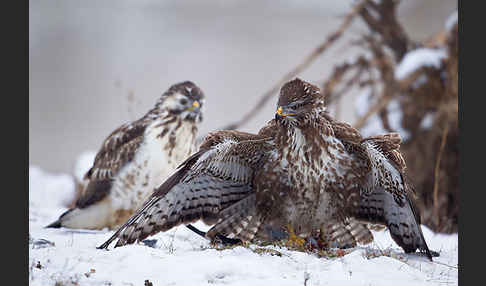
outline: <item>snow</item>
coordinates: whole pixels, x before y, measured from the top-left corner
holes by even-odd
[[[398,132],[404,142],[410,138],[410,132],[403,128],[401,123],[403,116],[398,99],[393,99],[388,103],[387,108],[388,116],[388,120],[390,127],[394,132]],[[360,130],[363,137],[373,136],[390,132],[383,127],[382,121],[378,114],[374,113],[366,122],[364,126]],[[369,109],[376,104],[376,98],[371,96],[371,91],[369,88],[364,90],[364,91],[356,97],[355,108],[358,117],[364,116]]]
[[[398,80],[403,80],[410,74],[416,70],[424,66],[429,66],[439,68],[441,63],[441,60],[446,57],[447,52],[443,49],[419,48],[412,51],[408,52],[397,66],[395,70],[395,78]]]
[[[45,172],[37,166],[31,165],[29,168],[29,207],[30,211],[43,211],[50,208],[57,209],[65,207],[71,202],[75,194],[74,191],[74,182],[72,176],[67,174],[50,174]],[[48,200],[45,198],[53,198]]]
[[[376,99],[371,97],[371,88],[365,88],[356,98],[355,105],[355,109],[358,116],[360,117],[364,116],[371,107],[372,105],[376,104]]]
[[[420,124],[420,128],[423,129],[429,129],[433,126],[435,118],[435,113],[428,112],[423,118]]]
[[[415,81],[412,85],[412,88],[416,89],[418,88],[427,82],[428,78],[425,74],[421,74]]]
[[[133,245],[106,250],[95,249],[112,235],[113,231],[105,230],[97,231],[61,229],[47,229],[43,227],[53,221],[65,210],[65,202],[74,192],[73,176],[65,174],[50,174],[35,166],[29,166],[29,277],[31,285],[104,285],[142,285],[146,279],[156,285],[197,285],[216,284],[239,285],[303,285],[307,278],[307,285],[388,285],[393,282],[394,286],[407,285],[458,285],[458,235],[435,234],[423,225],[424,235],[431,249],[439,251],[441,255],[430,262],[424,257],[412,254],[405,254],[393,241],[387,231],[373,232],[376,241],[365,247],[359,247],[345,256],[336,258],[320,258],[315,255],[272,246],[264,247],[281,252],[281,257],[267,253],[259,254],[255,252],[256,245],[220,250],[210,246],[209,242],[182,226],[173,229],[165,233],[160,233],[148,238],[157,240],[153,248],[143,244]],[[392,255],[367,259],[366,254],[388,250]],[[196,227],[207,229],[203,224],[197,223]]]

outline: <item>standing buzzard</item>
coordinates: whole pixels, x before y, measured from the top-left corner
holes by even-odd
[[[62,214],[59,219],[48,226],[56,228],[61,227],[90,229],[115,228],[128,219],[143,203],[152,193],[154,189],[166,180],[181,162],[197,150],[195,143],[198,126],[202,119],[201,111],[204,95],[201,89],[191,82],[187,81],[172,86],[160,97],[153,108],[141,118],[133,122],[122,125],[106,138],[96,156],[92,168],[85,174],[86,188],[76,202],[75,207]]]
[[[186,224],[201,219],[207,224],[215,225],[204,235],[210,239],[224,237],[246,241],[276,239],[282,231],[308,237],[318,229],[330,246],[341,247],[355,246],[357,242],[366,243],[372,241],[372,233],[358,219],[364,222],[384,224],[390,229],[393,239],[407,252],[418,250],[426,252],[431,260],[431,256],[421,231],[419,218],[411,199],[411,189],[404,176],[404,162],[398,151],[400,139],[397,133],[365,139],[350,125],[335,121],[327,112],[323,97],[317,87],[295,78],[281,88],[275,120],[270,121],[257,135],[233,131],[221,131],[210,134],[202,144],[199,151],[187,159],[173,175],[159,187],[143,206],[107,241],[98,248],[107,248],[112,241],[118,238],[116,246],[134,243],[160,231],[165,231],[180,224]]]

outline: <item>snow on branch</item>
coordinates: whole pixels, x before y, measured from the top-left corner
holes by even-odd
[[[415,50],[414,50],[407,53],[402,60],[395,69],[395,78],[398,80],[402,80],[415,71],[424,66],[440,68],[441,62],[447,55],[446,50],[442,49],[420,48]]]

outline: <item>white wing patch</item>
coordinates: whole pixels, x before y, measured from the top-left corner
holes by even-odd
[[[405,190],[404,189],[404,184],[401,173],[395,168],[379,149],[376,145],[370,142],[366,141],[363,144],[367,153],[369,159],[371,163],[371,172],[367,182],[363,189],[366,193],[370,191],[377,187],[385,187],[385,189],[392,186],[396,188],[401,191]]]
[[[231,157],[228,157],[227,154],[230,149],[239,143],[231,139],[227,139],[220,143],[215,146],[210,150],[201,155],[201,156],[195,164],[194,167],[196,169],[205,169],[209,171],[222,177],[230,177],[234,180],[240,182],[244,182],[248,183],[250,176],[254,171],[248,166],[243,165],[241,161],[236,162],[231,160]]]

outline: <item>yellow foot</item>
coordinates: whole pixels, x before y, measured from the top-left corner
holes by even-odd
[[[290,226],[289,224],[288,229],[289,236],[287,241],[286,244],[287,247],[301,249],[305,249],[306,241],[306,240],[296,235],[292,226]]]

